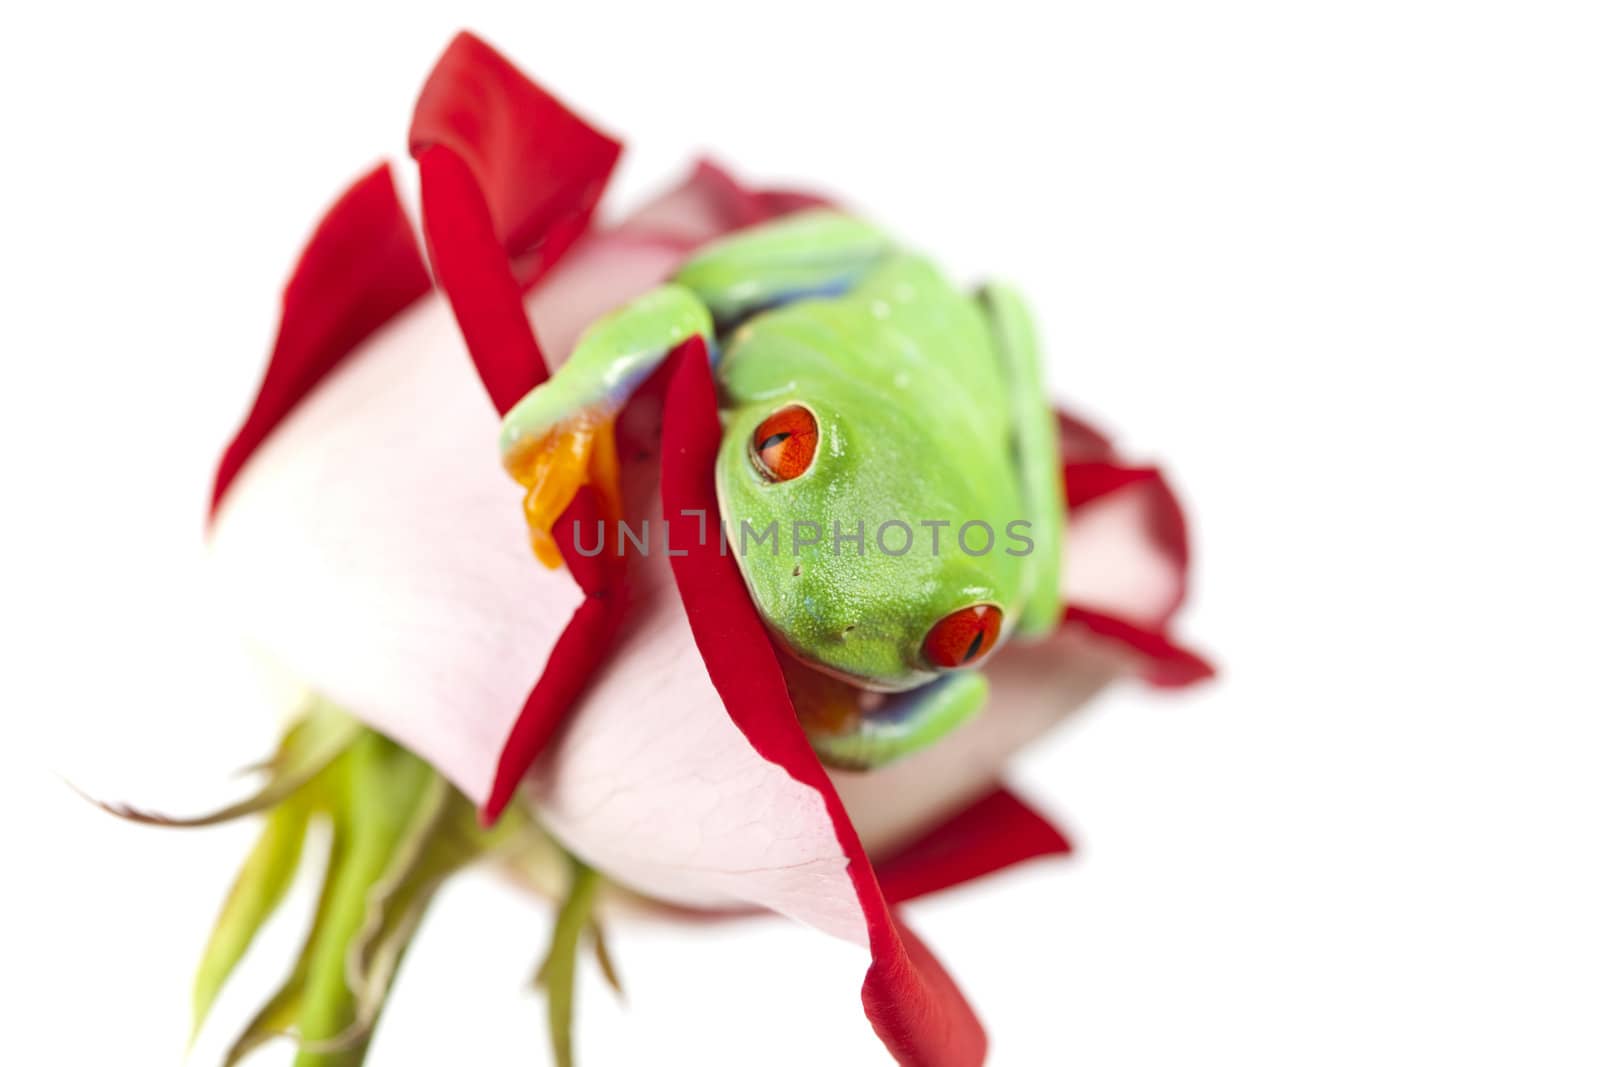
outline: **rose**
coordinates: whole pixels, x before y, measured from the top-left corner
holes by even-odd
[[[1182,514],[1159,472],[1125,465],[1102,435],[1063,415],[1060,436],[1071,513],[1068,608],[1058,634],[1038,646],[1004,648],[987,667],[993,689],[987,713],[937,746],[872,774],[824,773],[799,730],[771,647],[731,559],[689,537],[623,566],[566,552],[571,570],[545,571],[530,558],[516,488],[494,461],[495,417],[541,378],[590,320],[662,280],[692,247],[724,232],[816,201],[793,193],[748,191],[711,164],[616,227],[592,227],[591,214],[619,149],[465,34],[452,44],[425,86],[412,129],[431,279],[385,166],[360,179],[320,224],[286,290],[280,334],[256,403],[219,467],[211,541],[218,580],[246,630],[287,672],[425,758],[492,814],[524,785],[543,824],[570,850],[618,882],[675,905],[768,908],[869,948],[865,1009],[890,1050],[905,1063],[964,1064],[982,1060],[984,1034],[947,974],[895,916],[895,903],[1067,845],[1043,819],[995,784],[1007,757],[1117,677],[1134,672],[1167,686],[1204,678],[1210,668],[1166,635],[1183,595],[1187,561]],[[625,494],[631,519],[716,515],[709,468],[720,430],[704,351],[692,341],[675,355],[623,426]],[[581,493],[569,516],[593,518],[593,500]]]

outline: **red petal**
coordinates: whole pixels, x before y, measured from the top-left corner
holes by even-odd
[[[1110,459],[1114,452],[1113,445],[1109,437],[1086,421],[1058,409],[1057,418],[1061,454],[1065,462]]]
[[[1125,466],[1113,461],[1066,462],[1064,467],[1065,493],[1069,509],[1081,513],[1120,492],[1138,492],[1144,494],[1141,530],[1128,532],[1148,537],[1157,552],[1164,557],[1175,578],[1167,599],[1146,617],[1134,621],[1162,628],[1167,624],[1186,598],[1190,558],[1187,527],[1181,506],[1161,472],[1157,468]]]
[[[417,156],[421,185],[422,219],[433,271],[448,298],[474,364],[496,410],[502,414],[548,376],[545,361],[523,309],[521,287],[514,278],[505,252],[493,232],[487,209],[467,167],[457,154],[441,145],[422,150]]]
[[[970,1067],[982,1061],[987,1040],[973,1012],[936,959],[895,920],[843,805],[800,729],[771,642],[751,602],[735,562],[708,537],[708,544],[683,546],[684,555],[672,558],[673,573],[702,659],[730,717],[758,753],[822,796],[845,854],[867,928],[873,960],[861,992],[867,1015],[887,1047],[901,1063],[937,1067]],[[698,509],[717,514],[713,467],[721,435],[715,392],[703,344],[695,339],[683,345],[673,359],[663,434],[662,501],[668,518]]]
[[[1214,676],[1215,670],[1204,658],[1174,642],[1166,632],[1171,620],[1186,597],[1190,555],[1186,522],[1180,502],[1158,468],[1122,464],[1109,438],[1081,420],[1058,411],[1066,495],[1069,508],[1082,515],[1127,493],[1143,493],[1143,530],[1130,530],[1130,536],[1147,536],[1176,576],[1170,596],[1155,610],[1145,613],[1109,610],[1106,604],[1071,602],[1062,623],[1077,626],[1116,643],[1138,658],[1144,679],[1159,686],[1183,686]],[[1072,558],[1069,522],[1069,565]]]
[[[886,899],[893,905],[960,884],[1034,858],[1071,852],[1071,844],[1062,833],[1028,805],[1004,788],[996,789],[876,865],[877,878]]]
[[[752,190],[738,182],[724,169],[710,160],[701,159],[690,181],[706,190],[713,198],[729,229],[734,229],[756,224],[794,211],[831,205],[827,199],[809,193],[785,190]]]
[[[572,550],[570,542],[574,529],[593,530],[602,519],[594,493],[588,487],[582,488],[553,532],[571,574],[588,596],[573,614],[551,652],[546,667],[528,695],[499,754],[494,780],[478,816],[484,826],[492,825],[504,811],[525,776],[614,645],[622,615],[621,583],[625,574],[619,566],[606,566],[610,557],[585,556]]]
[[[214,481],[211,508],[213,515],[227,489],[254,451],[305,395],[365,338],[430,289],[430,282],[409,223],[399,204],[388,165],[382,164],[355,182],[319,221],[284,290],[279,330],[262,382],[248,416],[221,457]]]
[[[499,755],[494,783],[479,815],[487,823],[497,818],[614,646],[622,621],[623,597],[607,590],[619,589],[623,576],[613,556],[586,556],[569,550],[565,542],[576,522],[582,529],[593,529],[599,515],[593,512],[591,495],[585,490],[574,502],[555,527],[565,560],[590,598],[575,611],[549,660],[549,667],[529,694]],[[650,217],[625,223],[619,230],[593,235],[581,247],[618,239],[614,235],[634,229],[648,229],[655,216],[676,220],[685,254],[700,243],[747,221],[751,204],[763,219],[781,213],[791,195],[746,190],[723,172],[702,164],[691,179],[644,213]],[[572,293],[562,293],[562,312],[571,311]],[[642,398],[659,383],[653,380],[638,391]],[[807,204],[820,201],[791,194]],[[550,278],[556,285],[566,268]],[[685,227],[685,216],[693,218],[694,225]],[[569,262],[581,262],[582,251]]]
[[[433,144],[450,148],[468,166],[482,194],[495,233],[510,256],[518,261],[518,277],[528,286],[555,263],[568,243],[583,232],[621,152],[621,144],[580,119],[544,89],[528,79],[495,50],[468,32],[456,36],[432,71],[419,96],[409,134],[413,155]]]
[[[491,401],[502,414],[547,376],[547,366],[524,310],[522,294],[554,266],[586,228],[619,153],[621,145],[584,123],[477,38],[461,33],[446,50],[421,91],[409,139],[420,170],[423,224],[433,265]],[[590,596],[575,612],[554,649],[549,666],[529,694],[501,752],[494,783],[482,814],[487,822],[496,818],[614,641],[621,596],[607,596],[612,570],[570,552],[575,578]],[[580,517],[594,505],[585,497],[575,501],[564,517]]]
[[[951,977],[938,960],[894,912],[888,912],[882,939],[875,930],[872,945],[873,960],[863,985],[862,998],[865,1012],[882,1042],[903,1067],[974,1067],[983,1063],[987,1049],[987,1036]]]
[[[1065,462],[1067,503],[1070,508],[1080,507],[1119,489],[1158,479],[1160,475],[1158,469],[1147,467],[1128,467],[1105,461],[1069,461]]]
[[[1179,687],[1199,682],[1215,676],[1215,668],[1201,656],[1175,643],[1165,632],[1147,627],[1110,615],[1077,606],[1069,606],[1063,617],[1063,626],[1079,626],[1099,636],[1114,641],[1136,656],[1141,664],[1140,674],[1151,684],[1163,687]]]
[[[619,144],[585,124],[478,39],[463,33],[454,40],[432,72],[419,98],[410,133],[411,152],[420,165],[423,223],[433,269],[452,306],[479,373],[497,409],[502,413],[547,376],[546,365],[522,306],[521,292],[551,268],[585,229],[621,148]]]

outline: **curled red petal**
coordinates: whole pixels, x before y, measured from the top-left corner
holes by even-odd
[[[530,692],[500,752],[491,789],[478,815],[483,825],[492,825],[503,813],[530,767],[541,753],[615,643],[621,615],[616,598],[591,594],[579,605],[551,651],[547,667]]]
[[[727,170],[709,159],[700,159],[691,180],[697,184],[712,198],[728,229],[735,229],[756,224],[787,213],[808,208],[831,206],[827,199],[807,192],[788,190],[754,190],[737,181]]]
[[[1069,854],[1072,847],[1068,839],[1043,816],[1002,786],[989,792],[920,837],[875,864],[878,881],[886,899],[893,905],[948,888],[1038,857]]]
[[[412,122],[410,146],[420,170],[423,226],[435,275],[449,299],[481,379],[501,414],[547,376],[547,365],[522,306],[521,293],[554,266],[586,228],[621,148],[618,143],[584,123],[477,38],[462,33],[451,44],[424,85]]]
[[[455,37],[429,76],[419,96],[409,134],[413,156],[434,145],[448,147],[466,164],[480,190],[494,230],[508,256],[517,262],[517,277],[528,286],[555,264],[570,243],[584,231],[621,152],[621,144],[575,115],[551,94],[525,76],[495,50],[468,32]]]
[[[586,593],[587,600],[574,612],[549,659],[549,666],[529,693],[498,756],[494,780],[479,815],[487,823],[497,819],[615,645],[622,622],[624,569],[613,555],[587,556],[570,549],[571,530],[595,530],[599,515],[590,492],[582,491],[555,526],[555,534],[570,572]],[[708,239],[747,223],[756,212],[755,222],[789,210],[791,201],[808,205],[818,198],[745,189],[724,172],[703,163],[686,183],[643,211],[645,217],[625,223],[618,232],[594,234],[580,249],[618,240],[617,234],[671,222],[684,254]],[[664,375],[658,375],[637,390],[636,402],[658,394]],[[569,312],[573,294],[565,291],[559,312]],[[653,440],[630,442],[641,448],[655,449]],[[577,250],[571,262],[582,264],[584,252]],[[542,289],[530,306],[538,306],[543,297]],[[556,286],[565,267],[550,279]]]
[[[477,372],[497,411],[502,414],[548,376],[546,363],[522,305],[521,288],[512,273],[506,254],[494,235],[486,207],[466,165],[454,151],[441,145],[424,148],[417,156],[421,186],[422,220],[433,270],[450,303]]]
[[[778,660],[733,559],[721,552],[715,539],[687,546],[670,562],[696,645],[728,715],[757,753],[821,796],[849,866],[849,873],[864,919],[873,960],[862,987],[865,1011],[883,1042],[901,1063],[926,1067],[969,1067],[982,1061],[986,1045],[982,1027],[950,977],[927,949],[895,920],[845,809],[799,726],[786,689]],[[674,354],[663,428],[662,503],[668,517],[698,510],[717,514],[713,467],[721,435],[715,392],[703,344],[693,339]]]
[[[526,774],[615,644],[622,614],[624,570],[613,557],[575,553],[572,539],[577,529],[594,530],[602,519],[595,492],[584,486],[552,532],[573,577],[585,594],[585,600],[578,606],[552,649],[546,668],[529,693],[498,756],[493,782],[478,815],[485,826],[495,823],[509,803]]]
[[[213,516],[229,486],[255,450],[300,401],[364,339],[429,290],[431,284],[409,222],[398,200],[388,164],[382,164],[361,177],[335,202],[316,227],[284,289],[278,333],[261,384],[248,415],[220,459],[214,482],[211,504]]]
[[[1057,414],[1058,437],[1062,458],[1066,462],[1108,459],[1114,455],[1114,445],[1107,435],[1082,418],[1058,409]]]
[[[1065,495],[1071,513],[1086,519],[1092,515],[1091,509],[1137,494],[1137,519],[1126,527],[1125,537],[1148,541],[1161,565],[1171,570],[1170,587],[1162,601],[1141,610],[1133,620],[1157,628],[1166,626],[1187,597],[1190,554],[1187,524],[1179,501],[1163,475],[1157,468],[1125,465],[1111,460],[1068,462],[1064,465]]]
[[[1069,508],[1081,507],[1117,490],[1152,481],[1160,477],[1159,471],[1150,467],[1131,467],[1108,461],[1067,461],[1065,465],[1066,479],[1066,498]]]
[[[1076,626],[1119,645],[1136,658],[1140,675],[1149,683],[1162,687],[1181,687],[1209,679],[1216,674],[1215,667],[1200,655],[1178,644],[1165,632],[1104,613],[1077,606],[1069,606],[1063,616],[1063,626]]]
[[[867,1015],[880,1039],[903,1067],[974,1067],[983,1063],[987,1049],[987,1037],[952,978],[936,958],[895,913],[886,910],[882,928],[874,930],[872,947],[873,959],[862,988],[862,1001]]]
[[[1162,472],[1154,467],[1129,465],[1121,460],[1108,437],[1081,419],[1058,411],[1066,499],[1073,515],[1068,534],[1068,573],[1073,591],[1062,622],[1114,643],[1133,656],[1142,677],[1158,686],[1183,686],[1211,678],[1216,670],[1203,657],[1179,644],[1167,633],[1172,619],[1187,596],[1190,555],[1187,525],[1181,504]],[[1086,527],[1113,514],[1112,526],[1125,558],[1130,550],[1141,563],[1142,582],[1104,581],[1092,552],[1084,552]],[[1136,591],[1121,588],[1133,585],[1147,586]]]

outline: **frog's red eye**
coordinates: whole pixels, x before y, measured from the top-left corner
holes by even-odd
[[[999,608],[992,605],[980,604],[960,609],[944,617],[930,629],[923,643],[923,654],[928,663],[936,668],[953,669],[974,664],[992,649],[1000,633],[1003,614]]]
[[[767,417],[756,429],[752,437],[752,454],[758,468],[771,481],[788,481],[806,472],[813,462],[818,440],[818,428],[814,415],[801,405],[791,405],[780,409]]]

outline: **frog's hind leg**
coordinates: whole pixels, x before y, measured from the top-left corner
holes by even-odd
[[[838,295],[848,290],[893,249],[886,235],[865,223],[830,209],[812,209],[731,235],[705,246],[682,265],[673,280],[694,292],[707,305],[720,329],[725,329],[762,310],[805,297]]]
[[[869,693],[809,667],[784,654],[779,657],[799,721],[820,761],[834,769],[863,771],[878,768],[932,745],[980,712],[989,693],[986,678],[976,670],[953,671],[915,689],[893,694]]]
[[[1025,559],[1023,607],[1015,631],[1020,637],[1041,636],[1056,629],[1062,608],[1059,587],[1066,512],[1062,485],[1058,433],[1053,408],[1046,391],[1031,317],[1021,297],[1007,285],[989,284],[978,291],[977,302],[987,321],[1010,399],[1014,457],[1017,462],[1033,547]]]
[[[559,567],[562,558],[550,531],[582,486],[591,485],[599,496],[603,517],[614,520],[622,514],[613,422],[634,391],[679,344],[696,335],[713,344],[711,314],[694,294],[681,286],[665,285],[593,323],[580,338],[570,358],[552,377],[521,399],[504,418],[500,439],[503,464],[527,490],[524,507],[535,554],[548,566]]]

